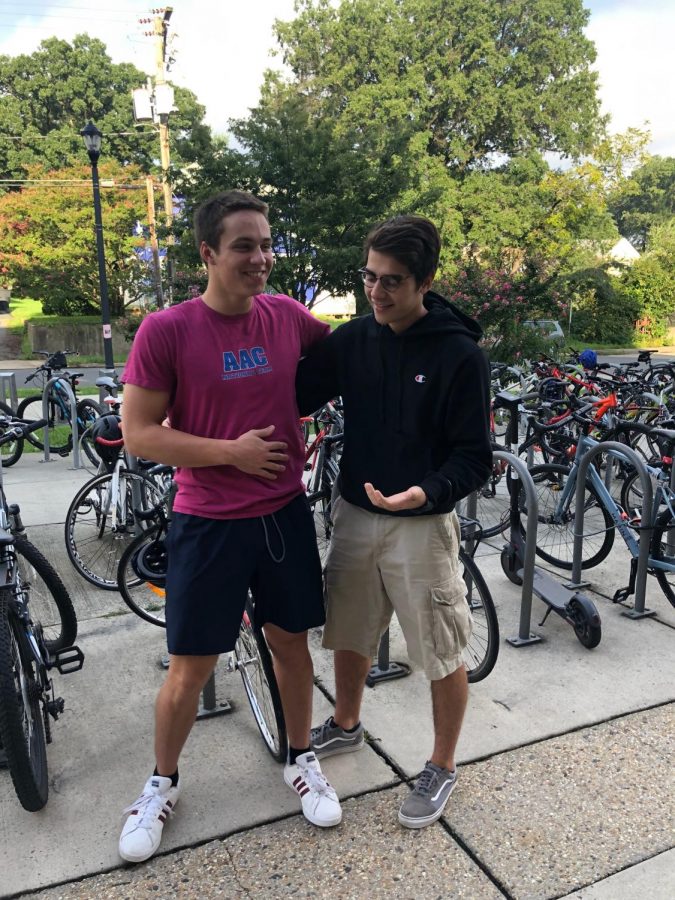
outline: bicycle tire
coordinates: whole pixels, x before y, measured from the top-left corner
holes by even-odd
[[[49,791],[45,731],[39,690],[35,677],[35,663],[21,624],[11,609],[12,594],[10,588],[1,588],[0,593],[0,738],[16,793],[22,807],[28,811],[37,811],[45,806]]]
[[[69,420],[63,420],[61,408],[50,394],[48,401],[48,411],[49,451],[59,455],[67,455],[72,449],[72,433]],[[42,394],[25,397],[19,404],[17,410],[17,417],[29,421],[37,421],[43,419],[43,409]],[[44,429],[40,429],[26,436],[26,440],[37,449],[44,450]]]
[[[91,427],[97,419],[106,414],[107,412],[103,406],[90,398],[84,398],[77,402],[77,409],[80,446],[91,463],[98,467],[100,461],[100,457],[95,448],[91,435]]]
[[[313,514],[316,537],[322,567],[325,565],[329,547],[332,528],[331,515],[331,502],[333,489],[339,473],[338,463],[331,457],[327,457],[323,463],[319,490],[308,494],[308,500]]]
[[[651,544],[650,555],[653,560],[668,563],[675,566],[675,547],[668,547],[668,535],[675,527],[675,518],[670,510],[666,509],[657,517],[654,527]],[[655,567],[653,570],[659,586],[671,605],[675,607],[675,572],[669,572]]]
[[[126,548],[120,560],[117,575],[117,588],[129,609],[141,618],[154,625],[165,628],[165,589],[160,576],[150,581],[140,576],[134,567],[138,554],[143,548],[151,545],[163,536],[165,529],[165,524],[155,524],[135,538]]]
[[[77,571],[90,583],[104,590],[118,590],[117,571],[124,551],[141,530],[145,530],[147,526],[137,521],[134,510],[139,507],[148,510],[163,502],[163,497],[155,482],[142,473],[122,468],[119,473],[119,490],[116,501],[118,523],[113,522],[113,499],[112,495],[113,473],[98,475],[86,482],[75,495],[67,513],[64,529],[66,549],[70,560]]]
[[[498,460],[493,463],[492,471],[488,480],[477,492],[476,513],[476,518],[480,524],[483,538],[493,537],[501,533],[508,525],[508,513],[510,501],[506,478],[506,463]]]
[[[475,683],[487,677],[495,666],[499,651],[499,628],[497,615],[491,593],[475,561],[464,549],[460,547],[459,558],[464,568],[463,576],[467,587],[467,598],[473,621],[472,634],[462,655],[469,683]]]
[[[0,446],[0,461],[3,468],[8,468],[15,464],[21,458],[24,448],[24,437],[19,437]],[[15,414],[11,408],[6,404],[0,401],[0,414],[14,419]]]
[[[536,488],[538,503],[537,542],[536,554],[547,562],[565,570],[572,570],[573,564],[574,525],[576,502],[576,490],[571,494],[561,516],[562,522],[553,521],[559,494],[570,471],[566,466],[554,464],[543,464],[529,470]],[[584,536],[582,555],[582,568],[591,568],[603,561],[612,549],[615,534],[613,521],[610,514],[602,504],[594,487],[587,483],[585,489]],[[527,512],[524,489],[519,482],[518,502],[521,518],[521,527],[525,532],[527,521]]]
[[[78,625],[77,618],[70,595],[57,572],[37,547],[24,537],[17,537],[14,544],[20,585],[28,589],[29,593],[28,605],[32,621],[39,622],[42,627],[45,646],[50,654],[73,645],[77,636]]]
[[[287,757],[287,740],[284,715],[271,657],[265,638],[261,630],[255,627],[253,603],[249,594],[234,650],[236,666],[241,675],[245,690],[257,725],[268,750],[275,760],[282,763]]]

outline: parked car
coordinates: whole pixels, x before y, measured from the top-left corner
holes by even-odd
[[[557,320],[547,319],[539,319],[537,320],[528,320],[523,323],[526,326],[538,330],[544,337],[549,338],[556,343],[563,344],[565,340],[565,336],[562,328],[560,324]]]

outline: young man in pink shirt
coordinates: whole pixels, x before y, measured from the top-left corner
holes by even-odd
[[[333,826],[341,820],[340,803],[309,746],[314,671],[307,644],[307,629],[324,624],[321,572],[312,519],[302,484],[304,452],[293,382],[299,358],[329,331],[293,298],[262,293],[274,261],[266,203],[241,191],[229,191],[208,200],[195,213],[195,238],[209,277],[204,295],[147,316],[138,332],[123,377],[125,384],[123,413],[125,441],[130,453],[176,466],[178,489],[169,533],[166,614],[170,667],[156,703],[155,730],[156,769],[130,810],[118,844],[121,858],[137,863],[151,857],[159,847],[164,822],[174,808],[180,789],[178,759],[196,716],[200,694],[221,653],[233,649],[249,588],[255,596],[257,624],[262,625],[273,655],[290,745],[284,780],[299,795],[304,815],[316,826]],[[161,427],[167,412],[172,428]]]

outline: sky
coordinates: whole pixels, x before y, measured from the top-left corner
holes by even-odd
[[[276,46],[271,29],[274,19],[293,19],[293,0],[174,0],[169,32],[174,35],[170,50],[176,61],[168,76],[175,83],[190,88],[206,108],[206,122],[218,133],[226,133],[228,119],[246,116],[248,109],[256,105],[265,67],[281,68],[280,58],[270,55]],[[652,135],[649,153],[675,157],[675,52],[672,45],[675,32],[675,0],[585,0],[592,16],[586,33],[596,44],[602,110],[611,115],[610,132],[622,132],[629,127],[648,128]],[[14,55],[34,52],[42,39],[54,35],[68,40],[82,31],[102,39],[115,62],[132,62],[139,68],[152,74],[155,63],[153,38],[143,35],[152,25],[139,23],[140,18],[151,18],[151,6],[139,0],[62,0],[58,2],[0,0],[0,54]]]

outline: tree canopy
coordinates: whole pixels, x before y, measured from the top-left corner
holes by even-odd
[[[675,158],[654,156],[646,160],[632,172],[630,176],[618,183],[609,198],[609,208],[614,216],[620,231],[638,250],[644,251],[648,244],[650,231],[653,227],[662,225],[675,218]]]
[[[284,58],[303,93],[322,100],[324,113],[363,133],[372,128],[402,136],[426,132],[428,153],[439,156],[450,166],[461,170],[483,164],[495,154],[511,155],[552,150],[572,158],[590,150],[603,130],[596,91],[598,74],[590,70],[596,56],[594,45],[582,32],[590,17],[581,0],[343,0],[336,8],[329,0],[298,0],[298,15],[293,21],[275,23]]]
[[[28,173],[41,182],[0,196],[0,272],[4,272],[16,293],[42,300],[45,313],[74,314],[100,314],[100,292],[96,259],[96,241],[93,212],[91,175],[89,165],[51,172],[29,167]],[[103,230],[111,315],[121,315],[126,304],[152,289],[150,275],[145,265],[140,262],[134,250],[145,241],[134,236],[135,223],[145,215],[145,183],[138,168],[108,161],[101,165],[102,183],[112,181],[114,186],[101,189]]]
[[[34,53],[15,56],[0,56],[0,179],[25,178],[29,167],[38,165],[50,170],[80,164],[87,158],[79,131],[91,119],[105,135],[102,159],[107,158],[125,164],[134,163],[147,172],[157,168],[159,146],[156,134],[146,126],[137,129],[134,122],[131,89],[145,86],[147,76],[133,65],[113,63],[101,41],[82,33],[70,42],[54,37],[44,40]],[[210,148],[210,130],[202,123],[204,109],[189,90],[178,87],[175,92],[177,111],[171,115],[174,162],[192,161]]]

